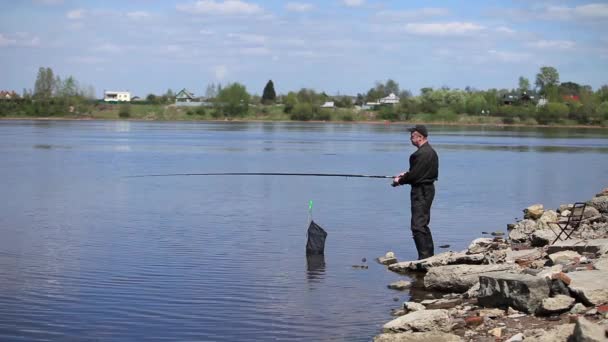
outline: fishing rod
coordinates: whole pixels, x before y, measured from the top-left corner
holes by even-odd
[[[186,176],[304,176],[327,177],[335,177],[358,178],[380,178],[385,179],[390,178],[391,180],[395,176],[372,175],[350,174],[319,173],[292,173],[270,172],[229,172],[227,173],[185,173],[163,174],[136,175],[132,176],[125,176],[125,178],[159,177]]]

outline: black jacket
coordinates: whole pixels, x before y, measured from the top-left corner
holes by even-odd
[[[408,184],[414,185],[425,184],[430,184],[438,179],[438,170],[439,164],[438,155],[428,142],[427,142],[410,155],[409,161],[410,167],[407,174],[399,178],[399,185]]]

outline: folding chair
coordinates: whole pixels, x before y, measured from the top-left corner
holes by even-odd
[[[570,210],[570,213],[565,220],[554,222],[548,222],[556,225],[559,227],[559,234],[549,225],[549,227],[557,236],[555,240],[551,244],[563,239],[561,239],[562,234],[566,234],[564,240],[569,239],[574,232],[578,229],[580,225],[583,220],[583,215],[586,207],[586,203],[576,202]]]

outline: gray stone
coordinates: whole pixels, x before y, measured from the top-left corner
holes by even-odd
[[[446,292],[455,292],[460,293],[465,292],[478,282],[480,276],[499,272],[508,271],[518,272],[521,268],[517,265],[511,264],[494,264],[492,265],[452,265],[436,267],[430,269],[424,278],[424,286],[428,289]]]
[[[426,310],[426,307],[423,305],[419,303],[413,302],[406,302],[403,304],[403,308],[408,312],[410,312],[417,311]]]
[[[373,342],[461,342],[464,340],[457,335],[441,332],[433,331],[431,332],[416,332],[394,333],[388,333],[379,335],[374,338]]]
[[[396,263],[399,261],[394,257],[389,257],[391,258],[384,257],[381,257],[377,258],[377,260],[380,264],[387,265],[391,265]]]
[[[570,240],[559,241],[554,244],[547,247],[547,253],[551,254],[562,251],[569,250],[575,251],[580,254],[587,253],[592,253],[600,255],[608,252],[608,239],[583,240],[579,239],[568,239]]]
[[[516,224],[513,229],[509,230],[509,239],[513,241],[524,242],[528,240],[531,233],[535,231],[537,227],[536,221],[528,219],[524,219]]]
[[[604,257],[595,261],[594,265],[594,269],[595,268],[599,270],[608,271],[608,257]]]
[[[579,317],[575,325],[573,333],[569,341],[576,342],[594,342],[607,341],[605,328],[597,324],[592,323],[583,317]]]
[[[440,331],[447,332],[451,330],[452,324],[452,320],[447,310],[440,309],[436,310],[425,310],[412,312],[386,323],[383,327],[384,332],[403,332],[410,331],[414,332],[435,331]]]
[[[485,256],[482,254],[466,254],[466,252],[450,252],[441,253],[429,258],[421,260],[400,262],[389,266],[389,270],[401,273],[411,271],[426,271],[433,267],[457,264],[481,264],[484,260]]]
[[[505,262],[512,263],[519,261],[531,261],[539,259],[542,257],[542,251],[539,249],[533,248],[535,249],[527,249],[514,251],[509,249],[506,254]]]
[[[480,238],[473,240],[469,246],[468,249],[467,253],[470,254],[474,254],[483,253],[487,252],[492,245],[494,241],[492,238]]]
[[[600,197],[595,197],[588,202],[588,206],[589,205],[597,209],[600,213],[604,214],[608,214],[608,196],[598,196]]]
[[[586,206],[584,211],[583,214],[583,219],[588,219],[600,216],[601,215],[599,211],[599,210],[594,207],[590,206]]]
[[[463,300],[460,298],[453,298],[449,299],[443,298],[425,306],[428,309],[450,309],[455,307],[463,303]]]
[[[504,342],[522,342],[524,339],[524,334],[522,333],[518,333],[512,336],[507,340]]]
[[[566,265],[574,263],[578,261],[580,261],[581,255],[578,253],[574,251],[566,250],[568,251],[562,251],[550,254],[548,256],[554,265],[560,264],[562,265]]]
[[[546,298],[542,300],[541,309],[544,314],[552,314],[561,313],[566,311],[570,309],[575,303],[575,299],[569,296],[563,295],[558,295],[551,298]]]
[[[543,299],[549,296],[550,290],[546,280],[539,277],[523,274],[501,273],[479,276],[480,286],[478,301],[479,304],[486,307],[506,307],[510,306],[518,310],[530,313],[535,313],[540,306]]]
[[[550,267],[544,267],[540,272],[536,274],[537,276],[549,279],[552,279],[554,275],[562,272],[564,267],[563,265],[559,264],[558,265],[554,265]]]
[[[572,333],[574,329],[575,324],[565,324],[556,326],[548,330],[540,329],[536,329],[528,330],[524,331],[525,342],[556,342],[561,341],[566,342]]]
[[[586,306],[580,303],[576,303],[572,308],[570,311],[571,314],[581,314],[585,313],[588,309]]]
[[[584,304],[591,305],[598,305],[608,302],[608,271],[594,270],[590,271],[580,271],[567,273],[571,280],[569,287],[570,291],[574,293]]]
[[[472,287],[470,287],[464,295],[464,298],[477,298],[479,293],[480,284],[478,280]]]
[[[555,232],[549,229],[540,229],[533,232],[530,236],[531,245],[535,247],[542,247],[547,245],[551,243],[556,239],[557,235]],[[556,227],[555,231],[559,233],[559,231]]]
[[[552,228],[554,228],[555,224],[551,224],[551,222],[555,222],[558,220],[558,216],[556,212],[552,210],[549,210],[544,212],[537,222],[537,229],[541,229],[544,230]]]
[[[544,212],[544,206],[541,204],[534,204],[536,205],[532,205],[527,208],[523,210],[525,219],[533,219],[535,220],[540,218]]]
[[[399,280],[401,281],[394,282],[388,285],[388,288],[401,291],[407,289],[411,287],[411,282],[403,280]]]

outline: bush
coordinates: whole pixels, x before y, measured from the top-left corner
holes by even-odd
[[[331,114],[329,110],[325,109],[321,109],[314,113],[313,117],[315,120],[322,121],[331,121]]]
[[[201,116],[206,114],[206,111],[205,107],[201,106],[197,106],[199,107],[196,107],[195,112],[197,115],[201,115]]]
[[[560,103],[551,102],[540,108],[536,114],[536,119],[539,124],[546,124],[555,123],[562,119],[567,118],[569,113],[569,109],[567,105]]]
[[[608,101],[605,101],[600,104],[596,110],[598,118],[603,121],[608,121]]]
[[[129,104],[124,104],[126,105],[120,105],[119,112],[119,117],[122,118],[129,118],[131,115],[131,108]]]
[[[308,103],[299,103],[294,106],[294,107],[290,116],[291,120],[304,121],[309,121],[313,119],[314,115],[312,104]]]
[[[379,114],[379,118],[383,120],[396,121],[400,118],[396,110],[393,106],[382,106],[380,109]]]
[[[452,122],[457,121],[458,117],[457,115],[452,109],[444,107],[445,108],[440,108],[434,116],[435,119],[441,121],[448,122]]]
[[[352,114],[348,113],[346,114],[345,114],[341,116],[341,120],[344,121],[350,122],[354,121],[354,118]]]

